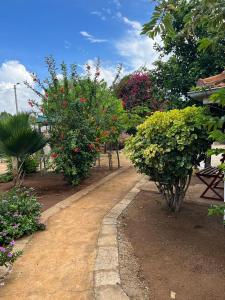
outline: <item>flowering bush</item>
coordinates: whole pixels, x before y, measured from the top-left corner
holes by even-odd
[[[129,139],[126,146],[127,152],[131,160],[139,171],[149,176],[155,182],[160,192],[162,192],[167,202],[168,207],[172,210],[177,211],[179,210],[183,201],[185,194],[190,182],[193,167],[198,165],[205,158],[207,150],[210,144],[206,124],[207,119],[202,108],[192,107],[188,107],[182,110],[173,110],[166,112],[156,112],[151,116],[142,124],[138,128],[137,134]]]
[[[12,240],[8,245],[4,246],[0,246],[0,266],[4,266],[6,267],[10,264],[11,264],[20,256],[22,252],[20,251],[13,251],[13,247],[15,244],[16,243]]]
[[[37,201],[33,194],[33,190],[24,188],[13,188],[13,189],[0,195],[0,245],[3,247],[8,246],[15,239],[34,232],[41,229],[44,229],[44,225],[39,223],[40,213],[41,215],[41,205]]]
[[[115,90],[116,94],[122,101],[124,107],[129,111],[138,106],[147,108],[151,111],[156,111],[161,109],[164,105],[164,101],[160,101],[155,99],[153,91],[153,85],[151,77],[148,71],[142,70],[141,71],[137,71],[130,75],[126,76],[116,85]]]
[[[124,112],[121,102],[115,97],[113,93],[107,86],[105,82],[99,79],[100,73],[98,63],[92,75],[91,68],[88,64],[86,70],[86,75],[80,76],[76,73],[76,69],[73,65],[69,75],[65,64],[61,64],[62,79],[58,79],[56,69],[55,62],[52,58],[48,58],[47,61],[50,77],[44,84],[34,75],[34,81],[45,91],[44,95],[36,90],[35,91],[42,99],[41,105],[34,101],[30,100],[29,103],[33,108],[37,107],[46,117],[50,125],[50,143],[52,150],[52,156],[56,165],[56,170],[63,172],[67,180],[74,185],[78,184],[88,173],[96,158],[100,148],[100,144],[107,142],[113,142],[118,141],[119,136],[123,128],[122,120],[122,116]],[[33,89],[32,86],[27,83],[28,86]]]

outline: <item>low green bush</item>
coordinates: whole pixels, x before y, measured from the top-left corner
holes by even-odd
[[[209,140],[206,125],[207,118],[202,107],[192,107],[188,107],[182,110],[173,110],[166,112],[156,112],[151,116],[142,124],[138,128],[137,134],[129,139],[126,144],[126,150],[130,159],[140,172],[149,176],[156,184],[160,192],[162,192],[170,209],[177,212],[180,208],[191,179],[192,171],[194,166],[198,166],[201,161],[205,159],[205,154],[211,143]]]
[[[4,183],[9,182],[13,180],[13,176],[12,173],[8,172],[7,173],[1,174],[0,177],[0,183]]]
[[[39,220],[41,213],[41,204],[37,200],[34,194],[33,189],[21,188],[14,188],[0,195],[0,245],[4,247],[4,246],[9,245],[12,240],[22,237],[22,236],[31,234],[36,231],[44,229],[44,225],[40,224]]]
[[[32,156],[30,156],[25,159],[23,166],[23,172],[26,174],[31,174],[37,172],[37,170],[39,163],[36,155],[35,154]]]
[[[22,174],[26,175],[27,174],[31,174],[37,172],[37,170],[39,163],[38,158],[38,154],[33,154],[35,155],[27,156],[22,166]],[[8,174],[12,174],[12,162],[11,158],[8,158],[7,161],[7,166]]]

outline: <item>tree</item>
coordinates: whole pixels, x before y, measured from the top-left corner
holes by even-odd
[[[0,120],[0,151],[6,156],[12,157],[13,170],[14,180],[15,185],[20,184],[21,174],[23,164],[27,157],[32,154],[43,148],[46,143],[46,140],[42,134],[38,132],[30,126],[29,121],[29,115],[25,113],[21,113],[13,116],[9,116]]]
[[[57,171],[62,172],[70,183],[74,185],[78,184],[81,180],[87,176],[99,153],[101,144],[118,142],[119,136],[123,128],[122,119],[124,112],[121,102],[115,96],[104,80],[99,80],[100,73],[98,61],[93,73],[90,65],[86,65],[86,75],[77,75],[75,64],[69,70],[63,62],[61,65],[62,80],[57,78],[56,65],[55,60],[51,57],[47,57],[47,63],[50,77],[43,83],[34,75],[34,80],[44,92],[42,95],[38,90],[34,90],[41,98],[41,104],[37,102],[29,100],[29,104],[33,107],[37,107],[45,116],[51,126],[49,131],[50,137],[50,144]],[[34,89],[29,83],[26,83],[29,88]]]
[[[220,28],[224,28],[224,24],[221,20],[223,14],[219,4],[223,1],[219,0],[214,1],[206,0],[162,0],[158,1],[150,21],[143,26],[143,33],[153,38],[157,35],[160,35],[163,44],[157,46],[157,50],[164,56],[169,55],[168,62],[156,62],[156,73],[167,74],[162,77],[164,89],[166,89],[169,97],[178,96],[183,96],[187,98],[187,93],[195,83],[197,79],[207,77],[223,71],[225,63],[224,49],[225,45],[225,40],[224,31]],[[217,17],[219,25],[213,26],[216,22]]]
[[[164,196],[169,209],[173,211],[179,211],[190,183],[193,167],[198,165],[204,159],[210,143],[207,130],[205,123],[207,118],[202,107],[200,108],[194,107],[188,107],[182,110],[172,110],[165,112],[156,112],[151,116],[142,124],[138,128],[137,134],[129,139],[126,146],[126,150],[130,159],[140,172],[149,176],[156,184],[159,190]]]
[[[144,121],[147,116],[156,111],[165,109],[167,104],[164,98],[158,97],[158,90],[154,86],[152,74],[149,70],[143,68],[123,77],[114,87],[115,94],[122,102],[123,106],[127,112],[124,116],[124,121],[126,125],[126,131],[132,134],[136,132],[136,127]]]

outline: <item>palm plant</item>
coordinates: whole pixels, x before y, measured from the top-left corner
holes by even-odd
[[[20,184],[20,181],[22,173],[22,167],[24,162],[28,156],[34,153],[43,148],[47,141],[43,135],[31,127],[29,123],[29,115],[26,113],[22,113],[13,116],[9,116],[0,121],[0,153],[1,153],[12,158],[13,172],[14,180],[14,184],[16,185]]]

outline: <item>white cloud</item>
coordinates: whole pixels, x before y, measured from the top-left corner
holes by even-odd
[[[15,60],[7,61],[0,66],[0,112],[5,111],[12,113],[16,113],[15,104],[15,99],[13,85],[17,83],[21,83],[15,87],[17,87],[17,91],[18,103],[19,111],[23,111],[30,110],[30,108],[27,103],[28,99],[33,99],[38,100],[37,95],[23,84],[24,81],[28,81],[30,84],[34,84],[32,78],[30,74],[24,65],[19,62]]]
[[[137,21],[130,20],[126,17],[122,16],[123,15],[118,11],[117,16],[124,24],[128,25],[128,29],[123,37],[115,43],[116,48],[119,54],[125,59],[126,63],[131,70],[135,70],[141,67],[141,66],[152,67],[153,62],[159,57],[159,54],[154,48],[155,41],[161,43],[159,38],[153,40],[146,36],[139,34],[141,33],[142,25]]]
[[[115,5],[118,10],[121,6],[121,4],[120,0],[112,0],[112,3],[115,4]]]
[[[107,82],[108,86],[110,86],[115,78],[117,74],[117,67],[110,64],[101,62],[100,69],[99,68],[100,73],[99,80],[103,79]],[[86,65],[89,65],[91,68],[92,79],[94,76],[96,63],[96,59],[89,59],[83,67],[84,71],[86,69]],[[121,71],[121,76],[123,76],[125,75],[125,71],[123,68]]]
[[[92,43],[100,43],[107,42],[107,40],[105,39],[101,39],[97,38],[85,31],[81,31],[80,34],[86,39]]]
[[[101,20],[105,21],[106,19],[106,18],[103,14],[102,12],[98,11],[92,11],[91,14],[94,15],[98,16]]]
[[[69,41],[65,40],[64,43],[64,48],[67,49],[71,48],[71,43]]]

